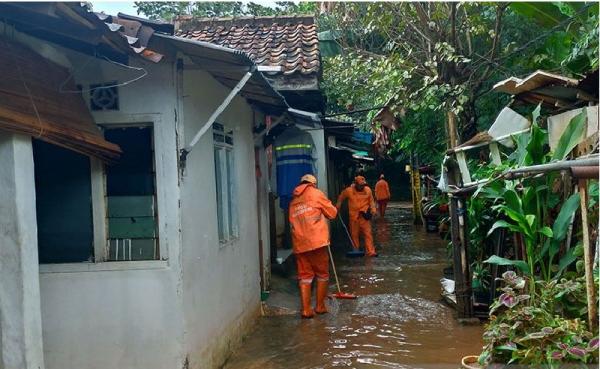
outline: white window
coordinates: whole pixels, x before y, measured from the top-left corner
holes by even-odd
[[[235,171],[233,145],[233,131],[228,129],[219,123],[213,123],[214,154],[215,172],[218,227],[219,238],[221,242],[227,242],[239,236],[238,223],[237,194],[237,189],[235,177]]]

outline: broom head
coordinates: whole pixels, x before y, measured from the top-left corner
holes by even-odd
[[[365,256],[365,252],[362,250],[357,249],[350,251],[346,252],[346,256],[350,258],[354,258],[363,257]]]
[[[333,297],[339,299],[356,299],[357,297],[356,295],[348,293],[341,292],[337,292],[337,293],[332,294]]]

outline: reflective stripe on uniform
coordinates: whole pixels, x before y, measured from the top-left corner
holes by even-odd
[[[276,147],[275,150],[278,151],[293,149],[311,149],[312,147],[312,145],[308,144],[292,144],[288,145],[284,145]]]

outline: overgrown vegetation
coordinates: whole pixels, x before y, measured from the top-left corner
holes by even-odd
[[[393,135],[390,154],[407,158],[409,151],[421,158],[421,162],[437,162],[445,149],[448,134],[445,130],[446,112],[452,112],[458,116],[458,131],[464,140],[489,127],[502,107],[508,103],[509,96],[489,91],[493,84],[508,77],[525,75],[537,69],[544,69],[572,76],[598,67],[598,4],[588,3],[378,3],[338,3],[320,19],[321,30],[332,30],[343,51],[340,55],[324,59],[324,87],[328,100],[328,110],[338,112],[381,106],[389,102],[402,121],[400,129]],[[347,116],[367,129],[376,111]]]
[[[476,173],[482,178],[493,178],[490,182],[481,186],[469,200],[468,219],[470,226],[470,252],[475,261],[473,289],[481,288],[481,277],[489,274],[481,260],[488,256],[484,263],[516,268],[503,274],[502,293],[490,308],[490,320],[484,335],[486,345],[479,359],[482,364],[493,362],[525,364],[545,364],[552,368],[564,362],[598,362],[598,332],[587,326],[587,299],[583,277],[582,245],[567,243],[568,235],[573,229],[572,222],[580,203],[579,194],[565,191],[565,181],[555,172],[507,180],[503,174],[508,169],[563,160],[585,136],[587,124],[585,110],[570,121],[553,152],[549,150],[547,132],[538,125],[540,110],[539,106],[533,111],[531,131],[515,138],[515,150],[508,156],[502,166],[484,165]],[[486,255],[486,243],[501,229],[505,229],[515,236],[517,249],[522,245],[520,255]],[[590,186],[593,192],[596,185],[594,181]],[[518,277],[515,271],[521,272],[524,277]],[[597,203],[589,204],[594,210]]]
[[[559,368],[565,363],[587,363],[598,362],[598,336],[591,332],[585,322],[587,315],[587,303],[584,278],[554,280],[550,281],[537,281],[539,294],[533,295],[526,293],[526,280],[512,271],[507,271],[502,276],[503,287],[501,296],[491,307],[490,314],[491,318],[484,335],[485,346],[480,358],[480,364],[501,363],[531,365],[545,364],[547,368]],[[596,277],[596,289],[599,281]]]
[[[226,2],[222,1],[213,1],[165,2],[153,2],[137,1],[135,4],[138,14],[142,14],[152,19],[160,19],[168,21],[173,20],[176,16],[185,15],[189,15],[197,17],[228,17],[251,16],[267,16],[315,13],[317,8],[316,3],[308,2],[279,1],[273,6],[267,6],[252,2],[230,1]]]

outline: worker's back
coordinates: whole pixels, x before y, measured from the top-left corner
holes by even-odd
[[[289,207],[289,218],[292,231],[292,238],[294,253],[301,253],[309,251],[325,246],[329,245],[330,241],[328,224],[326,218],[333,219],[337,214],[337,210],[325,195],[312,184],[304,183],[296,187],[293,194],[294,195]]]
[[[390,198],[390,192],[388,182],[383,179],[381,179],[376,183],[375,188],[375,196],[377,200],[385,200]]]

